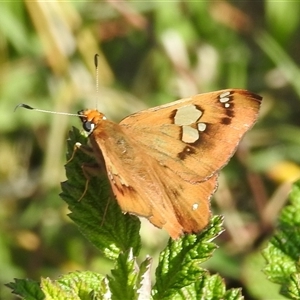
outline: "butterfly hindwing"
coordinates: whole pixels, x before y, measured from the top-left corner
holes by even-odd
[[[210,215],[210,199],[216,187],[217,181],[217,175],[212,176],[210,179],[204,182],[192,183],[185,181],[169,169],[161,166],[157,160],[143,152],[145,150],[129,135],[124,136],[118,129],[120,125],[109,122],[105,131],[114,131],[114,137],[107,139],[102,136],[100,132],[94,131],[90,138],[91,143],[96,157],[100,157],[100,150],[104,158],[107,174],[111,184],[114,193],[122,211],[132,213],[139,216],[145,217],[153,224],[160,228],[164,228],[169,233],[171,237],[176,238],[184,233],[198,232],[204,228],[208,223]]]

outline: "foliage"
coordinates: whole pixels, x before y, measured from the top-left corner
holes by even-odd
[[[178,287],[182,297],[194,291],[215,290],[218,295],[236,294],[236,298],[240,297],[240,286],[246,299],[269,299],[280,292],[288,297],[297,298],[298,266],[295,253],[297,229],[288,217],[291,212],[284,213],[277,232],[264,252],[268,262],[265,272],[274,283],[266,284],[261,253],[275,225],[290,188],[290,183],[300,175],[299,136],[300,91],[299,68],[299,1],[186,1],[164,2],[160,1],[40,2],[25,1],[0,3],[1,12],[0,29],[0,144],[0,299],[16,299],[4,284],[16,278],[31,278],[32,280],[17,279],[9,285],[17,294],[26,293],[27,297],[44,298],[39,289],[42,284],[44,293],[73,293],[79,295],[78,290],[94,292],[79,296],[97,299],[107,290],[118,290],[119,278],[134,268],[135,274],[126,281],[126,287],[139,290],[142,278],[147,277],[149,264],[160,273],[155,278],[162,278],[165,285],[159,286],[157,279],[152,286],[152,298],[177,290],[171,285],[179,282],[176,276],[169,278],[168,274],[176,271],[163,253],[176,253],[174,260],[187,253],[184,247],[177,253],[169,243],[165,251],[166,235],[146,223],[140,224],[136,218],[114,211],[120,220],[110,217],[117,205],[110,195],[103,177],[91,178],[85,197],[78,201],[85,190],[85,183],[72,170],[84,161],[91,163],[93,159],[78,150],[65,168],[65,140],[71,125],[80,124],[76,118],[18,110],[13,114],[14,107],[21,102],[43,109],[73,113],[83,108],[96,106],[110,118],[116,121],[133,112],[194,94],[231,87],[246,88],[264,97],[260,120],[246,136],[237,154],[221,174],[218,191],[213,202],[213,211],[225,216],[225,231],[216,241],[219,247],[212,257],[202,264],[203,273],[191,262],[185,261],[201,278],[194,286]],[[59,182],[65,180],[65,170],[74,184],[66,183],[62,185],[64,199],[72,211],[70,215],[80,230],[91,243],[87,242],[67,216],[69,212],[65,203],[59,197]],[[96,93],[93,59],[95,53],[99,53],[99,85]],[[99,179],[102,186],[96,190],[102,200],[94,204],[93,192]],[[199,238],[199,244],[191,242],[191,247],[207,247],[212,244]],[[85,138],[72,131],[70,137],[83,143]],[[297,223],[296,204],[292,197],[293,221]],[[74,150],[68,141],[68,159]],[[276,261],[281,262],[282,268],[276,268]],[[179,270],[178,277],[183,276],[185,270]],[[287,236],[292,244],[283,243]],[[204,254],[211,255],[211,250],[206,249]],[[103,283],[95,288],[94,281]],[[158,270],[166,265],[166,272]],[[155,267],[160,256],[160,267]],[[162,291],[169,279],[170,285]]]
[[[263,252],[264,256],[267,261],[267,265],[264,269],[264,271],[270,280],[280,285],[280,292],[288,298],[291,299],[300,299],[300,269],[299,260],[300,238],[300,180],[298,182],[294,184],[292,192],[290,196],[290,205],[284,208],[279,219],[278,229]]]

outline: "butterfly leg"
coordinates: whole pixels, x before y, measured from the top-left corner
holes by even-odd
[[[85,163],[81,165],[81,166],[84,176],[86,179],[85,187],[83,193],[79,199],[78,198],[78,202],[80,202],[86,194],[89,186],[89,183],[92,177],[100,176],[98,175],[101,174],[106,174],[104,173],[103,173],[103,169],[99,164],[95,163]],[[103,217],[100,226],[102,226],[105,220],[105,218],[108,208],[110,201],[107,201],[107,203],[105,207]],[[114,196],[113,193],[111,193],[111,200]]]
[[[96,164],[91,164],[85,163],[81,165],[81,168],[83,172],[84,176],[86,179],[85,187],[83,193],[79,199],[78,200],[79,203],[82,200],[86,193],[88,189],[89,183],[92,177],[97,176],[99,173],[99,166]]]
[[[101,163],[94,162],[86,163],[81,163],[81,168],[84,176],[86,180],[84,189],[82,194],[78,200],[76,201],[80,202],[85,196],[88,190],[89,186],[89,184],[92,178],[100,175],[101,174],[106,174],[104,159],[102,158],[100,159]],[[74,158],[75,157],[75,153],[79,150],[83,153],[90,157],[95,158],[95,154],[92,149],[92,148],[87,145],[84,145],[78,142],[77,141],[74,145],[72,154],[70,158],[67,162],[67,163],[71,162]],[[109,200],[105,207],[103,218],[101,223],[100,226],[102,226],[104,221],[105,221],[105,216],[107,212],[109,204]],[[111,194],[111,198],[115,197],[114,196],[112,192]]]
[[[82,171],[86,180],[85,187],[83,193],[77,201],[81,201],[85,195],[88,189],[89,183],[92,177],[97,176],[102,171],[104,171],[99,164],[95,163],[83,163],[81,166]],[[74,158],[77,151],[79,150],[87,155],[91,157],[95,156],[93,151],[91,147],[82,144],[78,142],[77,141],[74,145],[73,150],[71,157],[67,160],[66,164],[70,163]]]
[[[71,157],[67,160],[66,164],[70,163],[74,158],[76,151],[79,149],[86,154],[90,156],[94,156],[93,152],[91,147],[84,145],[80,144],[82,143],[76,142],[74,145],[73,151]]]

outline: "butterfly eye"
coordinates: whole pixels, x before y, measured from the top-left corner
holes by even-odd
[[[93,130],[95,126],[95,124],[89,121],[85,121],[84,123],[83,121],[83,128],[86,132],[91,133]]]

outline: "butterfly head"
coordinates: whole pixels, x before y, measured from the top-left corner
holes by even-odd
[[[83,129],[89,134],[91,134],[96,127],[104,120],[106,120],[106,118],[103,114],[96,110],[82,110],[78,112],[78,114],[82,122]]]

